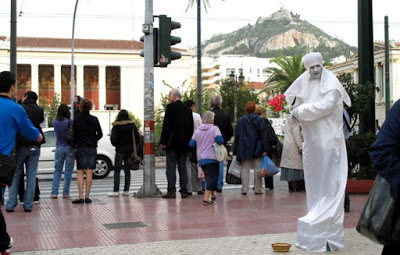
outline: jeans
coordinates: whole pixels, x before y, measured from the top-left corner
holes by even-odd
[[[32,209],[33,205],[33,199],[35,194],[36,178],[39,157],[40,155],[40,147],[32,145],[33,146],[21,146],[17,148],[16,165],[16,170],[13,179],[11,187],[9,189],[9,199],[6,204],[6,209],[13,210],[17,206],[18,202],[17,198],[20,178],[23,173],[24,165],[25,163],[26,171],[26,179],[27,177],[26,191],[24,195],[24,200],[23,205],[24,209]]]
[[[186,193],[187,191],[186,187],[187,183],[187,171],[186,167],[187,153],[179,152],[178,152],[173,149],[167,149],[166,153],[167,165],[167,169],[166,173],[168,185],[167,188],[168,192],[175,192],[176,190],[176,166],[178,163],[178,169],[180,180],[180,192],[182,192]]]
[[[4,217],[2,212],[0,209],[0,251],[3,251],[7,249],[9,245],[10,239],[6,229],[6,225]],[[4,197],[4,193],[3,188],[0,189],[1,195],[1,197]]]
[[[65,163],[64,183],[63,186],[63,196],[69,196],[70,192],[70,185],[72,177],[72,174],[74,166],[74,154],[73,149],[69,146],[57,146],[55,152],[54,174],[52,186],[52,193],[50,194],[57,196],[59,192],[59,186],[63,170],[64,165],[64,161]]]
[[[221,190],[223,188],[224,178],[224,163],[225,162],[221,161],[219,163],[219,169],[218,184],[218,190]]]
[[[115,192],[119,192],[120,180],[120,173],[122,166],[122,162],[124,162],[124,170],[125,178],[124,191],[129,191],[131,179],[130,167],[131,161],[131,153],[116,153],[115,157],[114,178],[114,186],[113,191]]]

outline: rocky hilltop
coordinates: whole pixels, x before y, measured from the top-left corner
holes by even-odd
[[[214,57],[224,54],[236,54],[260,57],[274,57],[281,54],[287,55],[304,54],[311,50],[321,52],[326,60],[343,55],[349,57],[351,53],[356,51],[356,48],[349,45],[340,40],[329,35],[317,27],[304,20],[300,20],[300,15],[295,14],[284,8],[282,8],[268,17],[260,17],[254,25],[248,25],[228,34],[218,34],[203,43],[203,55]]]

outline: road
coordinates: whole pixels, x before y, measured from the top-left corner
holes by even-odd
[[[103,179],[97,179],[93,180],[91,195],[95,196],[98,195],[106,195],[112,191],[113,187],[113,172],[111,172],[109,176]],[[53,175],[51,174],[38,174],[40,190],[41,190],[40,198],[49,198],[51,195],[51,190]],[[143,170],[141,169],[136,171],[131,171],[131,184],[130,193],[134,194],[133,193],[138,191],[142,185],[143,181]],[[156,183],[159,189],[163,192],[167,192],[167,182],[164,168],[157,168],[156,171]],[[71,197],[77,197],[78,193],[77,183],[76,178],[76,173],[72,174],[71,189],[70,193]],[[279,181],[279,174],[274,177],[274,181],[275,189],[287,189],[287,183]],[[242,185],[231,185],[225,183],[223,189],[239,189]],[[121,172],[120,190],[124,189],[123,188],[124,178],[124,174]],[[59,194],[63,194],[62,193],[63,178],[60,184]],[[253,170],[250,174],[251,185],[253,185]],[[179,179],[179,175],[177,172],[177,188],[178,190]],[[8,197],[8,190],[4,196]]]

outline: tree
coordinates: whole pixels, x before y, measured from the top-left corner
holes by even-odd
[[[234,119],[234,86],[229,79],[225,79],[220,81],[220,88],[219,93],[222,97],[223,101],[222,107],[227,113],[231,121],[235,120]],[[254,89],[250,89],[246,88],[244,84],[238,84],[237,99],[237,117],[239,118],[246,114],[244,109],[245,105],[248,101],[254,101],[258,104],[258,93]]]
[[[272,67],[266,68],[267,72],[272,73],[271,82],[278,82],[277,90],[282,93],[286,91],[289,86],[307,69],[303,66],[302,61],[303,55],[295,55],[290,57],[281,56],[271,59],[271,63],[276,63],[279,67]]]
[[[58,108],[60,104],[60,96],[58,93],[54,93],[52,100],[49,102],[44,95],[41,96],[39,104],[47,115],[47,125],[48,127],[52,127],[52,120],[57,117]]]

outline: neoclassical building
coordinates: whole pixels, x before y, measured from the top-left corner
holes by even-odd
[[[97,115],[101,116],[106,104],[118,105],[116,109],[125,109],[129,110],[142,120],[144,115],[144,62],[140,54],[143,49],[143,43],[137,41],[119,40],[103,40],[75,39],[74,55],[75,89],[77,95],[89,98],[93,101]],[[17,99],[21,98],[26,91],[31,90],[37,92],[42,103],[51,104],[54,95],[59,96],[61,102],[69,104],[71,93],[71,39],[19,37],[17,41]],[[177,87],[190,78],[190,65],[191,53],[182,50],[182,58],[174,61],[166,68],[154,68],[154,101],[156,105],[160,102],[161,94],[167,94],[170,88],[162,84],[164,82],[172,86]],[[10,45],[9,38],[0,36],[0,71],[9,70],[10,56]]]

